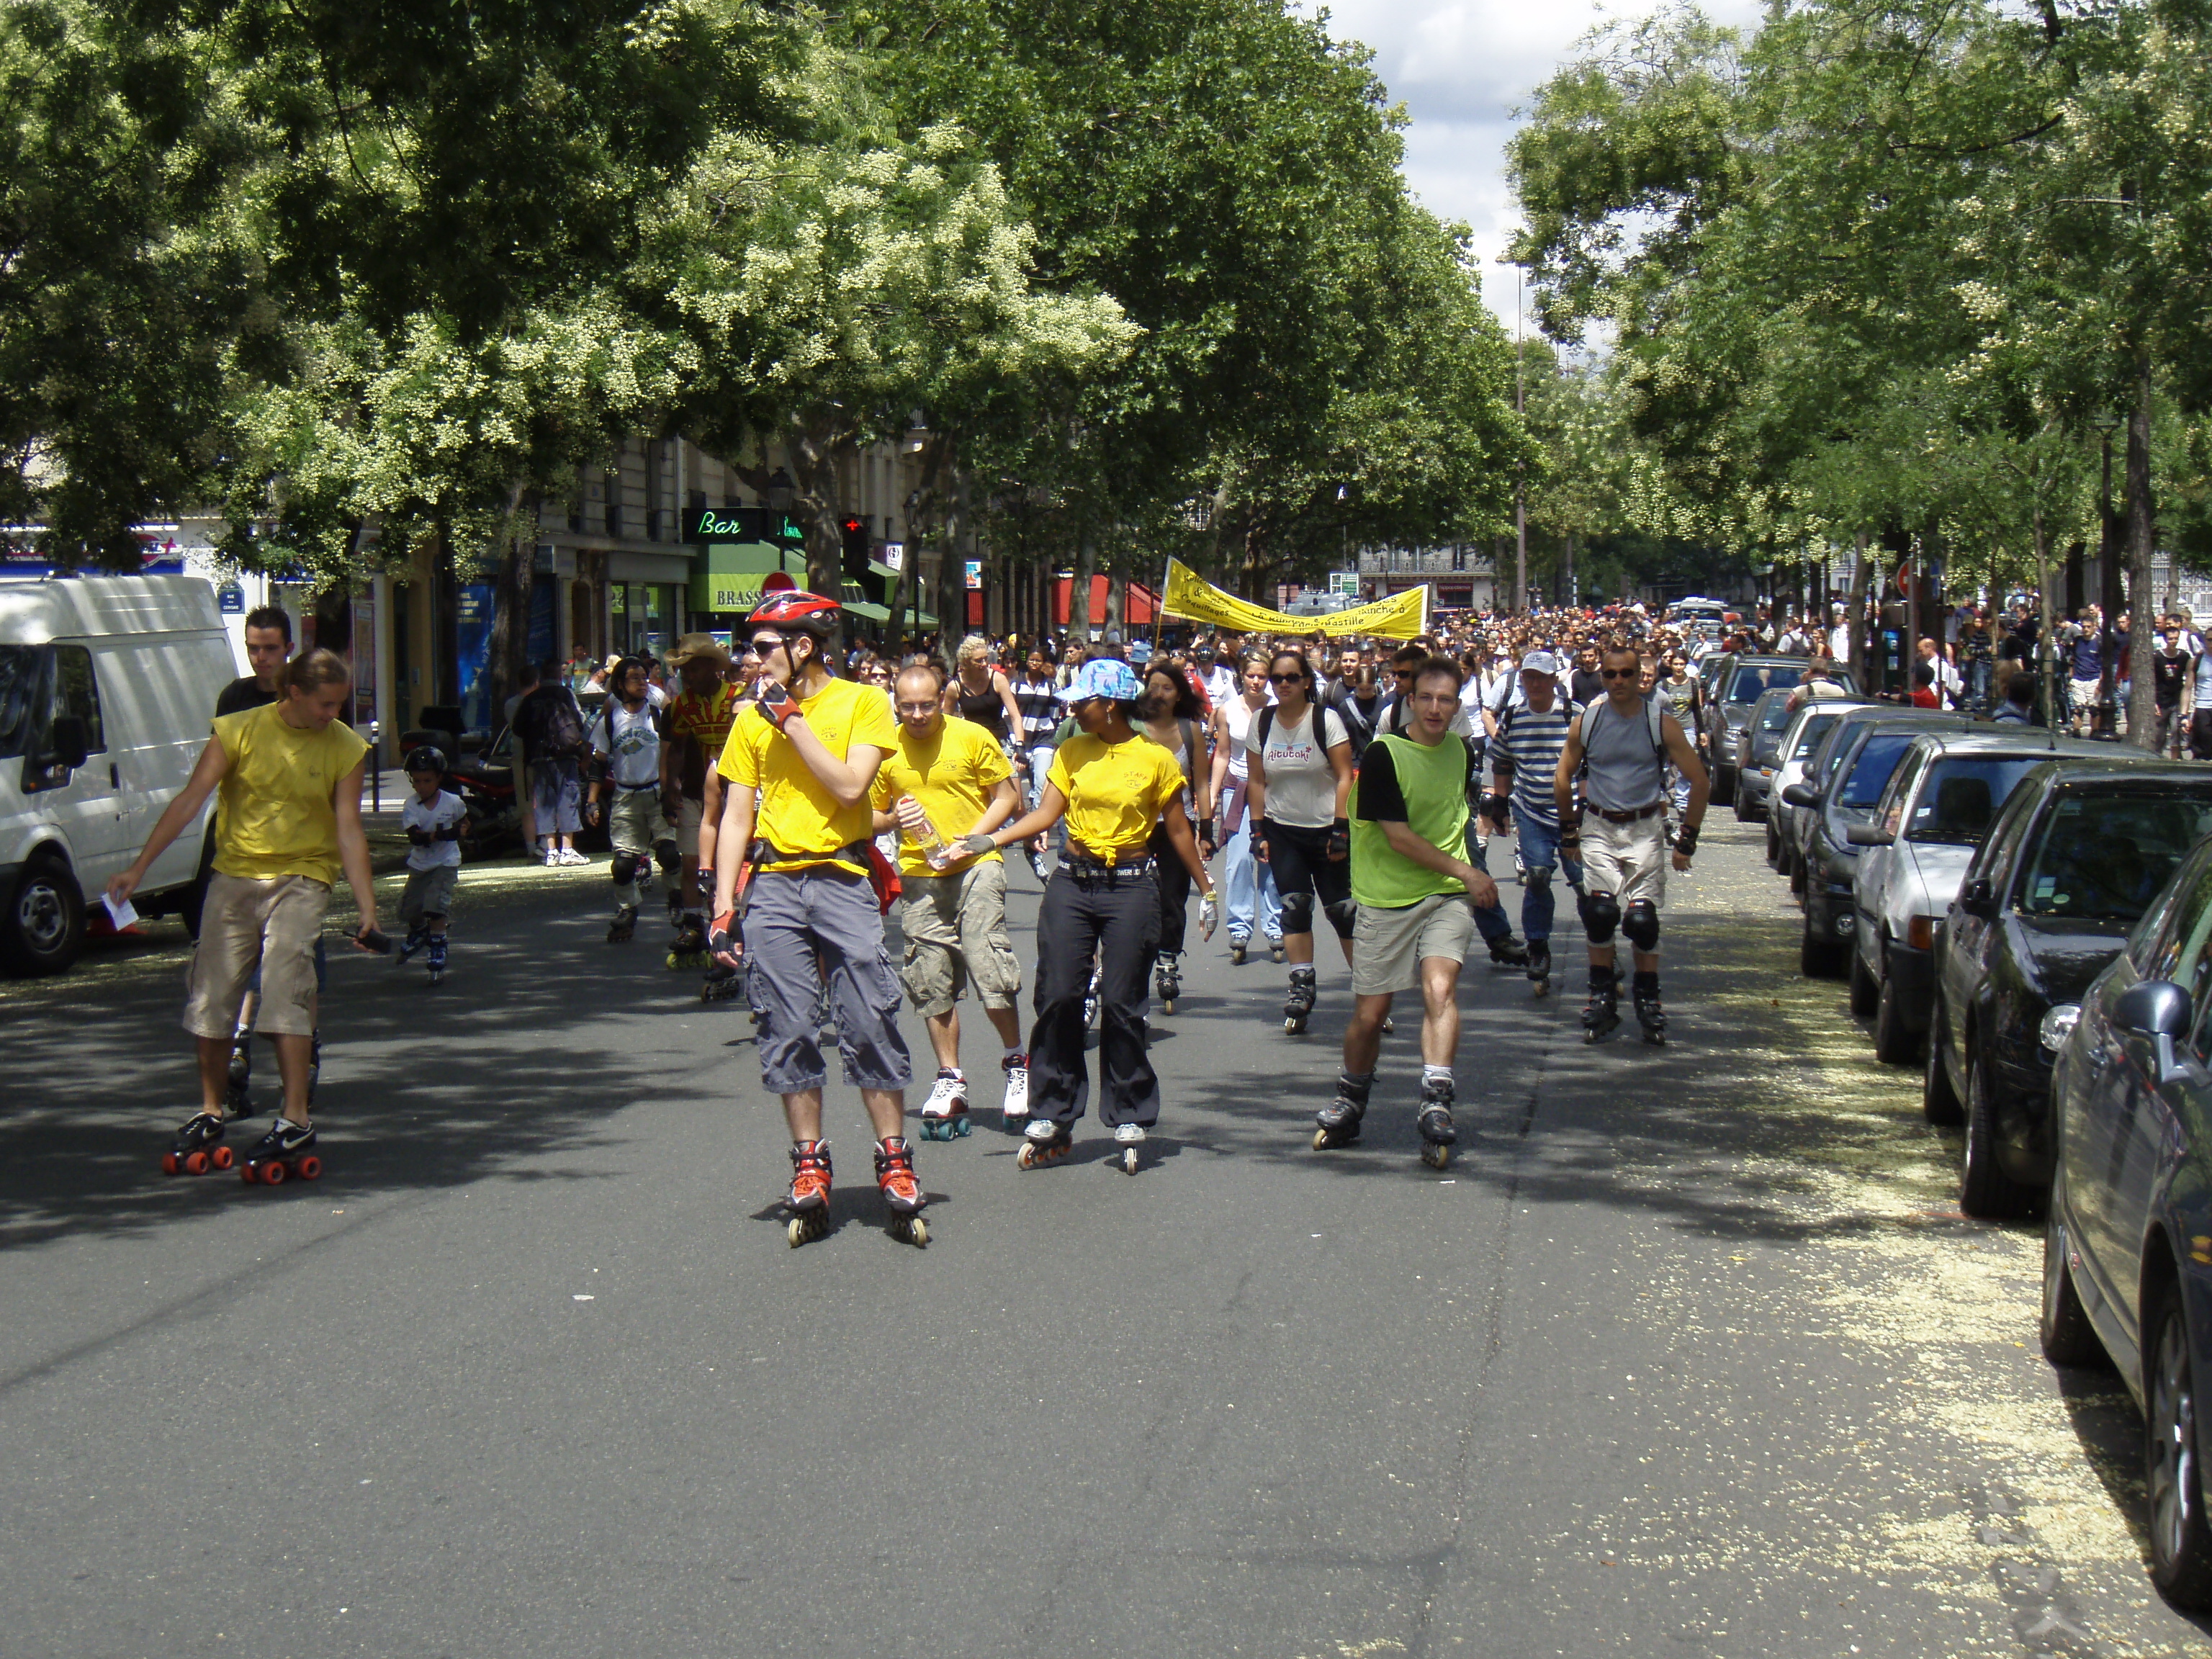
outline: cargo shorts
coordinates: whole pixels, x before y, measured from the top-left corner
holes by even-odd
[[[234,1034],[244,997],[257,968],[261,975],[256,1028],[264,1035],[313,1036],[317,1028],[319,1005],[315,951],[332,892],[330,885],[300,874],[253,880],[215,872],[209,878],[198,939],[187,968],[184,1027],[196,1036],[228,1041]]]
[[[782,1095],[821,1088],[827,1078],[816,1016],[824,978],[836,1020],[846,1082],[862,1089],[902,1090],[912,1081],[909,1057],[897,1024],[900,988],[884,950],[881,917],[872,888],[866,877],[826,864],[797,870],[757,872],[748,886],[743,926],[750,989],[757,997],[761,1018],[756,1038],[764,1088]]]
[[[1588,811],[1580,831],[1584,891],[1590,894],[1610,893],[1623,908],[1632,901],[1645,900],[1655,905],[1663,902],[1669,855],[1665,836],[1665,815],[1661,811],[1626,823],[1614,823]]]
[[[1000,860],[985,860],[961,871],[927,877],[902,872],[901,924],[905,943],[901,979],[913,1007],[926,1018],[948,1012],[970,984],[985,1009],[1017,1006],[1021,984],[1019,965],[1006,927],[1006,866]]]

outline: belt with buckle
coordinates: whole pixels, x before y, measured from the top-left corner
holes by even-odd
[[[1113,855],[1103,857],[1079,848],[1071,842],[1060,861],[1073,874],[1086,876],[1097,873],[1139,875],[1151,873],[1156,866],[1157,860],[1148,848],[1139,846],[1127,856]]]
[[[1663,799],[1639,809],[1626,811],[1614,811],[1591,805],[1587,809],[1606,822],[1614,823],[1626,823],[1640,821],[1662,811],[1665,805]]]

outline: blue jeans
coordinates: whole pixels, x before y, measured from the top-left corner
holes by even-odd
[[[1492,908],[1471,907],[1478,933],[1487,945],[1510,936],[1511,927],[1503,907],[1502,902]],[[1487,874],[1489,871],[1486,848],[1480,844],[1476,821],[1471,811],[1465,833],[1465,856],[1471,865]]]
[[[1516,803],[1512,811],[1524,872],[1523,929],[1528,941],[1550,939],[1556,908],[1551,884],[1555,867],[1562,872],[1571,886],[1579,890],[1584,878],[1580,860],[1562,856],[1559,843],[1559,828],[1554,823],[1537,820]]]
[[[1226,929],[1231,940],[1248,939],[1253,932],[1255,908],[1262,933],[1270,941],[1281,938],[1280,904],[1271,870],[1254,857],[1249,814],[1224,847],[1225,860],[1223,880]]]

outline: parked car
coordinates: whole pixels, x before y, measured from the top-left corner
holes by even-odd
[[[1828,743],[1829,769],[1826,780],[1808,779],[1785,792],[1785,803],[1804,812],[1799,890],[1804,915],[1800,970],[1809,977],[1832,977],[1844,970],[1855,924],[1852,903],[1860,849],[1848,840],[1849,829],[1869,823],[1895,769],[1917,734],[1931,727],[1964,727],[1964,721],[1934,711],[1890,710],[1862,719],[1860,710],[1845,713]]]
[[[76,576],[0,580],[0,964],[14,974],[58,974],[77,960],[86,932],[86,899],[132,861],[168,801],[187,781],[206,742],[216,699],[238,670],[210,583],[183,576]],[[211,804],[153,865],[133,901],[142,915],[198,914],[202,850],[212,829]]]
[[[1768,789],[1766,810],[1766,857],[1770,866],[1790,878],[1793,894],[1796,890],[1793,851],[1784,833],[1793,815],[1800,810],[1784,802],[1781,793],[1792,784],[1802,782],[1830,732],[1835,729],[1845,713],[1852,708],[1879,707],[1838,699],[1818,699],[1801,705],[1777,749],[1778,763]]]
[[[2199,1370],[2212,1377],[2212,845],[2197,848],[2082,999],[2079,1018],[2057,1053],[2051,1091],[2052,1182],[2046,1207],[2040,1335],[2044,1354],[2060,1365],[2114,1363],[2144,1414],[2150,1577],[2168,1600],[2189,1610],[2212,1607],[2212,1516],[2208,1516],[2203,1469],[2211,1449],[2194,1381]]]
[[[1808,659],[1796,656],[1733,654],[1722,657],[1711,681],[1704,730],[1715,799],[1734,799],[1742,757],[1741,749],[1753,706],[1767,690],[1794,689],[1802,680]],[[1843,695],[1856,695],[1856,684],[1848,668],[1838,664],[1832,668],[1832,681]]]
[[[1995,1218],[2025,1214],[2048,1188],[2051,1156],[2047,1129],[2052,1054],[2083,994],[2191,850],[2212,829],[2212,767],[2112,750],[2095,758],[2069,757],[2040,764],[2020,781],[1966,872],[1937,939],[1923,1108],[1930,1121],[1966,1123],[1961,1206],[1970,1214]]]
[[[1851,1012],[1874,1017],[1876,1057],[1887,1064],[1905,1064],[1917,1058],[1932,1001],[1935,933],[1957,895],[1966,868],[2014,786],[2057,752],[2106,757],[2110,746],[2051,738],[2041,732],[2004,732],[1986,726],[1917,733],[1901,759],[1869,823],[1850,825],[1845,839],[1863,849],[1854,879]]]
[[[1786,737],[1806,711],[1823,703],[1841,707],[1856,702],[1840,697],[1799,698],[1796,708],[1790,707],[1796,688],[1775,688],[1762,694],[1753,707],[1740,747],[1734,804],[1739,822],[1757,822],[1767,818],[1773,802],[1772,786],[1782,764]]]

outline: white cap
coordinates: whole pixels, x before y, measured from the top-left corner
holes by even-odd
[[[1550,653],[1540,650],[1529,653],[1522,659],[1519,672],[1539,673],[1556,678],[1559,672],[1558,662]]]

